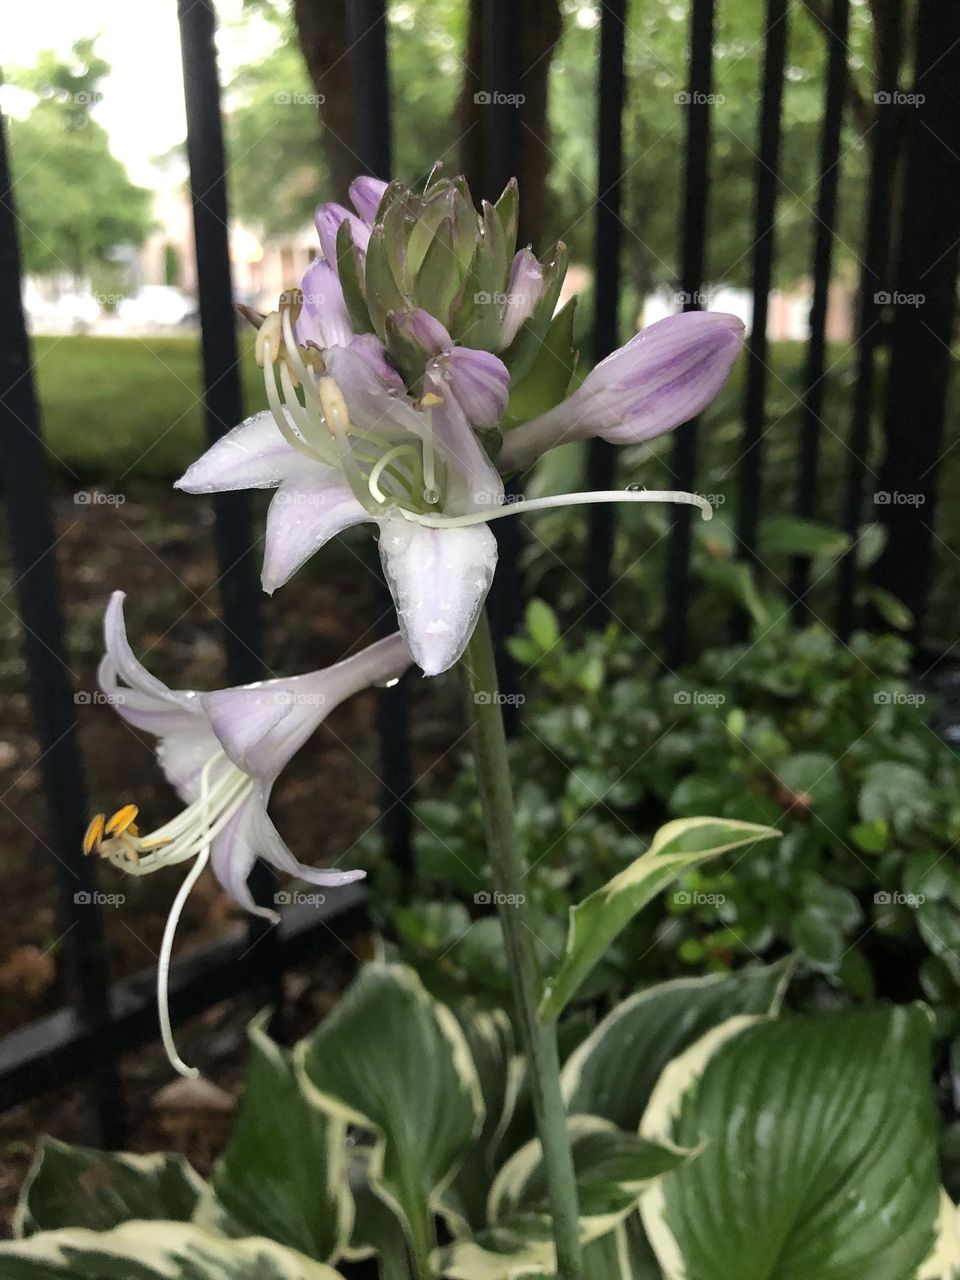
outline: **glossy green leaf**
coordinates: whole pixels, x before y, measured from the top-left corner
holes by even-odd
[[[171,1154],[113,1154],[64,1143],[44,1137],[21,1193],[15,1219],[15,1233],[25,1238],[39,1232],[82,1226],[103,1232],[132,1219],[190,1220],[205,1183],[182,1156]]]
[[[476,1071],[464,1033],[448,1009],[430,996],[415,972],[407,967],[377,963],[366,966],[326,1021],[295,1049],[296,1061],[311,1097],[333,1118],[360,1126],[376,1135],[376,1144],[371,1156],[371,1179],[400,1207],[418,1248],[429,1247],[430,1210],[480,1131],[485,1112]]]
[[[0,1244],[0,1274],[4,1280],[337,1280],[341,1273],[266,1239],[226,1240],[193,1225],[162,1221],[133,1221],[106,1233],[73,1228],[38,1234],[25,1241]]]
[[[233,1236],[262,1235],[322,1261],[334,1258],[349,1235],[353,1208],[346,1186],[345,1125],[341,1119],[328,1116],[302,1088],[288,1053],[268,1038],[263,1015],[250,1025],[250,1058],[245,1094],[227,1147],[214,1168],[208,1192],[203,1196],[195,1219],[201,1224]]]
[[[749,968],[733,974],[674,980],[638,993],[619,1004],[596,1028],[571,1056],[563,1069],[562,1085],[569,1112],[601,1116],[627,1131],[637,1129],[657,1081],[666,1065],[713,1027],[738,1014],[762,1015],[777,1012],[792,966],[786,961],[771,966]]]
[[[549,983],[541,1007],[542,1016],[549,1019],[558,1017],[610,944],[642,908],[674,879],[681,870],[729,851],[781,835],[777,829],[730,819],[700,817],[674,820],[658,830],[649,850],[618,875],[571,910],[566,944],[559,970]]]
[[[764,1020],[734,1019],[711,1032],[668,1067],[654,1092],[641,1131],[654,1140],[703,1145],[699,1154],[645,1193],[641,1205],[646,1230],[668,1280],[864,1280],[901,1280],[914,1275],[933,1248],[939,1201],[935,1113],[929,1080],[931,1031],[927,1011],[916,1007]]]

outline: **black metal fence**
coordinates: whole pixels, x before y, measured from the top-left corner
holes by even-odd
[[[865,505],[868,436],[877,414],[875,364],[883,326],[879,293],[891,284],[887,256],[895,164],[904,163],[911,208],[900,229],[892,283],[897,292],[926,295],[927,306],[895,311],[882,411],[886,448],[876,487],[923,493],[924,504],[879,508],[890,538],[876,571],[879,581],[912,608],[920,637],[931,562],[931,542],[953,336],[960,238],[960,9],[955,0],[873,0],[878,47],[876,93],[894,95],[906,84],[922,88],[922,103],[907,114],[879,111],[867,137],[871,158],[859,295],[856,383],[846,435],[845,519],[855,540]],[[64,941],[60,960],[72,983],[73,1004],[0,1041],[0,1108],[75,1079],[88,1088],[104,1143],[122,1143],[123,1121],[116,1081],[119,1055],[156,1036],[152,975],[109,986],[100,914],[75,900],[93,885],[80,851],[87,809],[66,648],[44,450],[20,295],[14,184],[0,133],[0,410],[6,502],[26,657],[58,877]],[[199,288],[207,433],[213,439],[242,419],[227,237],[227,196],[212,0],[179,0]],[[776,248],[783,91],[789,29],[801,0],[767,0],[760,42],[763,65],[757,136],[752,237],[753,330],[748,343],[736,531],[740,556],[755,559],[763,493],[768,367],[766,320]],[[832,0],[817,11],[828,41],[813,257],[811,325],[803,383],[796,513],[816,517],[823,484],[820,473],[827,308],[837,210],[841,120],[847,85],[850,0]],[[171,980],[172,1016],[177,1023],[336,945],[336,937],[364,921],[364,891],[351,885],[322,908],[292,908],[267,938],[259,921],[250,926],[259,945],[230,940],[176,961]],[[595,357],[617,346],[622,226],[624,63],[628,0],[611,0],[601,6],[597,91]],[[694,308],[708,279],[715,0],[691,0],[679,279],[685,307]],[[215,499],[215,532],[225,652],[231,681],[254,680],[260,673],[259,599],[251,510],[244,493]],[[521,83],[513,0],[485,0],[482,57],[494,115],[485,136],[484,195],[498,192],[534,139],[522,132],[511,102]],[[358,168],[389,177],[391,149],[386,0],[357,0],[350,5],[351,61],[358,108]],[[403,687],[381,695],[383,810],[391,851],[401,865],[409,855],[411,771]],[[672,666],[683,659],[690,599],[691,512],[680,507],[673,518],[667,564],[664,660]],[[602,505],[592,514],[587,565],[590,610],[602,617],[609,584],[616,508]],[[502,559],[493,603],[502,638],[520,612],[515,521],[498,524]],[[838,565],[835,626],[842,638],[853,628],[857,557],[851,550]],[[697,488],[698,434],[694,423],[675,436],[671,464],[678,488]],[[597,441],[588,453],[588,487],[609,488],[614,482],[614,448]],[[797,560],[788,590],[802,618],[809,586],[809,562]]]

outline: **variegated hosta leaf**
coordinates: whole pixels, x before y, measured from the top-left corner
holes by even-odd
[[[264,1028],[263,1015],[249,1025],[250,1057],[245,1092],[229,1143],[215,1167],[196,1214],[197,1223],[231,1236],[262,1235],[322,1261],[335,1259],[350,1234],[353,1206],[346,1180],[345,1125],[341,1119],[329,1117],[301,1087],[289,1054],[270,1039]]]
[[[553,1245],[520,1230],[510,1231],[492,1229],[480,1234],[476,1241],[458,1243],[441,1252],[441,1274],[451,1280],[525,1280],[540,1277],[558,1280]],[[621,1220],[612,1231],[585,1245],[583,1252],[583,1273],[586,1280],[661,1280],[662,1274],[646,1238],[639,1216],[634,1213]]]
[[[752,823],[719,818],[689,818],[671,821],[657,832],[649,850],[605,885],[571,909],[566,944],[559,970],[548,984],[541,1007],[541,1015],[548,1020],[557,1018],[612,942],[640,910],[674,879],[683,869],[731,850],[781,835],[776,829]]]
[[[539,1230],[521,1226],[516,1228],[489,1228],[479,1233],[475,1239],[460,1241],[438,1251],[434,1261],[440,1274],[448,1280],[527,1280],[527,1277],[554,1276],[556,1268],[556,1254],[552,1242],[544,1240]]]
[[[502,1160],[497,1158],[505,1132],[514,1114],[524,1069],[522,1058],[518,1055],[511,1020],[503,1010],[484,1011],[467,1004],[454,1011],[467,1039],[477,1072],[485,1108],[484,1126],[477,1140],[469,1149],[463,1161],[443,1196],[443,1213],[454,1235],[479,1230],[486,1221],[486,1203],[495,1174]]]
[[[689,1153],[679,1148],[651,1142],[635,1133],[623,1132],[609,1122],[594,1116],[571,1116],[567,1123],[578,1189],[582,1240],[589,1241],[609,1231],[636,1205],[644,1188],[684,1162]],[[513,1155],[499,1172],[490,1193],[487,1217],[491,1226],[507,1229],[516,1227],[528,1234],[550,1240],[552,1227],[546,1168],[539,1139],[535,1139]]]
[[[734,974],[670,981],[638,993],[619,1004],[572,1054],[564,1067],[562,1085],[569,1112],[602,1116],[626,1131],[637,1130],[653,1089],[666,1065],[714,1026],[737,1014],[776,1013],[790,972],[789,960],[770,966],[745,969]]]
[[[14,1224],[15,1234],[22,1237],[67,1227],[84,1227],[105,1231],[132,1219],[190,1220],[205,1183],[182,1156],[171,1154],[113,1154],[63,1143],[51,1138],[44,1138],[21,1193]]]
[[[917,1280],[955,1280],[960,1274],[960,1211],[953,1203],[945,1190],[941,1189],[936,1241],[933,1249],[918,1273]]]
[[[482,1128],[484,1109],[477,1075],[465,1037],[451,1011],[430,996],[414,971],[403,966],[379,964],[365,966],[354,984],[320,1028],[296,1047],[296,1059],[306,1087],[328,1115],[370,1129],[378,1139],[371,1158],[371,1179],[402,1214],[416,1250],[430,1249],[430,1209]]]
[[[265,1239],[227,1240],[194,1225],[155,1221],[133,1221],[106,1233],[74,1228],[43,1233],[26,1240],[0,1244],[0,1275],[5,1280],[343,1280],[338,1271]]]
[[[646,1238],[642,1223],[638,1214],[632,1214],[617,1225],[614,1230],[586,1246],[583,1253],[583,1267],[585,1277],[606,1280],[662,1280],[662,1274],[653,1251]]]
[[[935,1117],[930,1085],[930,1027],[926,1011],[917,1006],[767,1020],[735,1019],[710,1032],[669,1067],[654,1091],[641,1131],[655,1139],[705,1145],[698,1155],[643,1194],[641,1206],[646,1231],[668,1280],[876,1280],[913,1278],[933,1249],[939,1202]]]
[[[349,1167],[350,1188],[355,1210],[353,1230],[343,1256],[347,1260],[359,1260],[377,1257],[380,1280],[410,1280],[407,1251],[401,1220],[394,1209],[378,1196],[370,1181],[370,1149],[355,1148],[351,1156]]]

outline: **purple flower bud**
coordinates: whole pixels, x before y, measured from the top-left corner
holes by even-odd
[[[336,242],[338,229],[344,220],[349,221],[354,242],[362,253],[366,251],[370,233],[370,227],[353,213],[338,203],[329,202],[317,206],[314,217],[323,256],[330,263],[336,266],[337,260]]]
[[[295,340],[301,345],[312,344],[322,349],[334,345],[348,345],[353,337],[353,332],[336,268],[319,257],[308,268],[301,280],[300,287],[303,298],[302,308],[294,327]]]
[[[472,429],[483,430],[497,427],[505,410],[509,393],[509,374],[504,364],[497,356],[485,351],[457,347],[428,362],[424,386],[442,396],[453,395]]]
[[[740,351],[745,326],[736,316],[720,313],[692,312],[669,317],[642,330],[627,344],[598,364],[570,397],[546,413],[507,433],[499,462],[503,472],[526,469],[547,449],[574,440],[597,436],[616,444],[635,444],[670,430],[698,415],[718,393]]]
[[[505,349],[511,344],[524,321],[531,316],[544,287],[544,275],[543,266],[529,248],[524,248],[516,253],[513,259],[502,320],[501,349]]]
[[[350,184],[349,191],[350,199],[361,219],[369,225],[373,224],[381,199],[388,183],[367,175],[360,175]]]

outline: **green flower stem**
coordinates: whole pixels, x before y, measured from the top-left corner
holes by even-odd
[[[488,847],[521,1034],[523,1040],[549,1188],[559,1280],[582,1280],[577,1189],[560,1084],[560,1067],[555,1026],[542,1024],[537,1013],[541,993],[534,934],[528,923],[525,902],[526,868],[516,835],[512,789],[501,706],[497,694],[496,668],[488,620],[482,612],[461,664],[465,679],[468,718],[472,726],[474,751]]]

